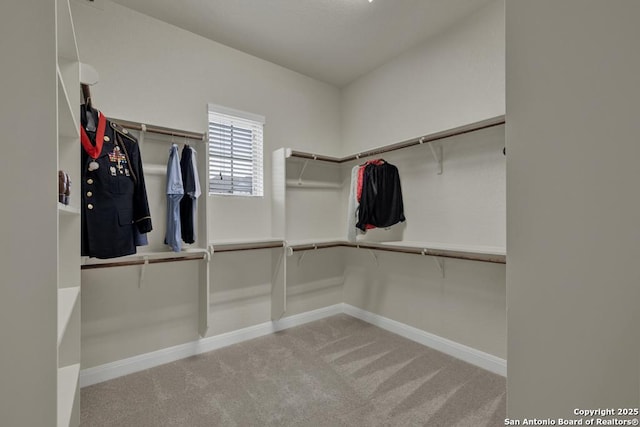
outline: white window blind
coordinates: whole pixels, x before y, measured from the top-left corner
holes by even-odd
[[[209,124],[208,129],[209,151],[209,194],[241,195],[246,196],[263,196],[263,137],[264,117],[231,109],[225,107],[209,104]]]

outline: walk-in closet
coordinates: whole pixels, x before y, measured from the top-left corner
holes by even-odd
[[[0,86],[0,125],[5,147],[0,166],[3,196],[0,309],[0,425],[9,427],[276,426],[369,426],[637,425],[640,403],[640,272],[637,268],[640,172],[638,134],[640,3],[630,0],[455,0],[391,1],[387,0],[245,1],[57,0],[46,2],[7,0],[0,7],[2,74]]]

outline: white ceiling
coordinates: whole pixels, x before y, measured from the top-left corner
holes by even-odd
[[[215,41],[336,86],[344,86],[360,76],[378,67],[407,49],[417,45],[491,0],[375,0],[371,3],[366,0],[115,0],[115,2]]]

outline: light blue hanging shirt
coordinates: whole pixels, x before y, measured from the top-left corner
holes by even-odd
[[[165,240],[165,244],[169,245],[174,252],[181,252],[182,243],[180,217],[180,202],[184,194],[184,190],[178,152],[178,146],[173,144],[170,151],[167,167],[167,185],[166,189],[167,199],[167,219]]]

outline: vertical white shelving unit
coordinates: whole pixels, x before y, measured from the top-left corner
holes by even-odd
[[[281,148],[272,152],[272,237],[284,240],[288,246],[303,243],[319,243],[325,241],[345,241],[343,226],[346,215],[342,212],[343,188],[341,165],[324,162],[295,158],[291,154],[291,149]],[[296,264],[287,259],[293,252],[286,251],[282,260],[274,253],[272,260],[273,282],[272,295],[272,319],[277,320],[284,316],[287,311],[287,280],[294,281],[287,268],[296,269]]]
[[[77,426],[80,424],[79,395],[80,346],[80,240],[81,226],[80,203],[81,197],[79,193],[81,176],[80,171],[79,94],[80,80],[80,65],[69,0],[56,0],[57,94],[57,114],[58,132],[57,137],[58,169],[68,173],[71,183],[71,193],[69,205],[58,203],[58,247],[57,308],[58,316],[57,339],[58,348],[57,357],[58,374],[57,379],[57,427]]]

